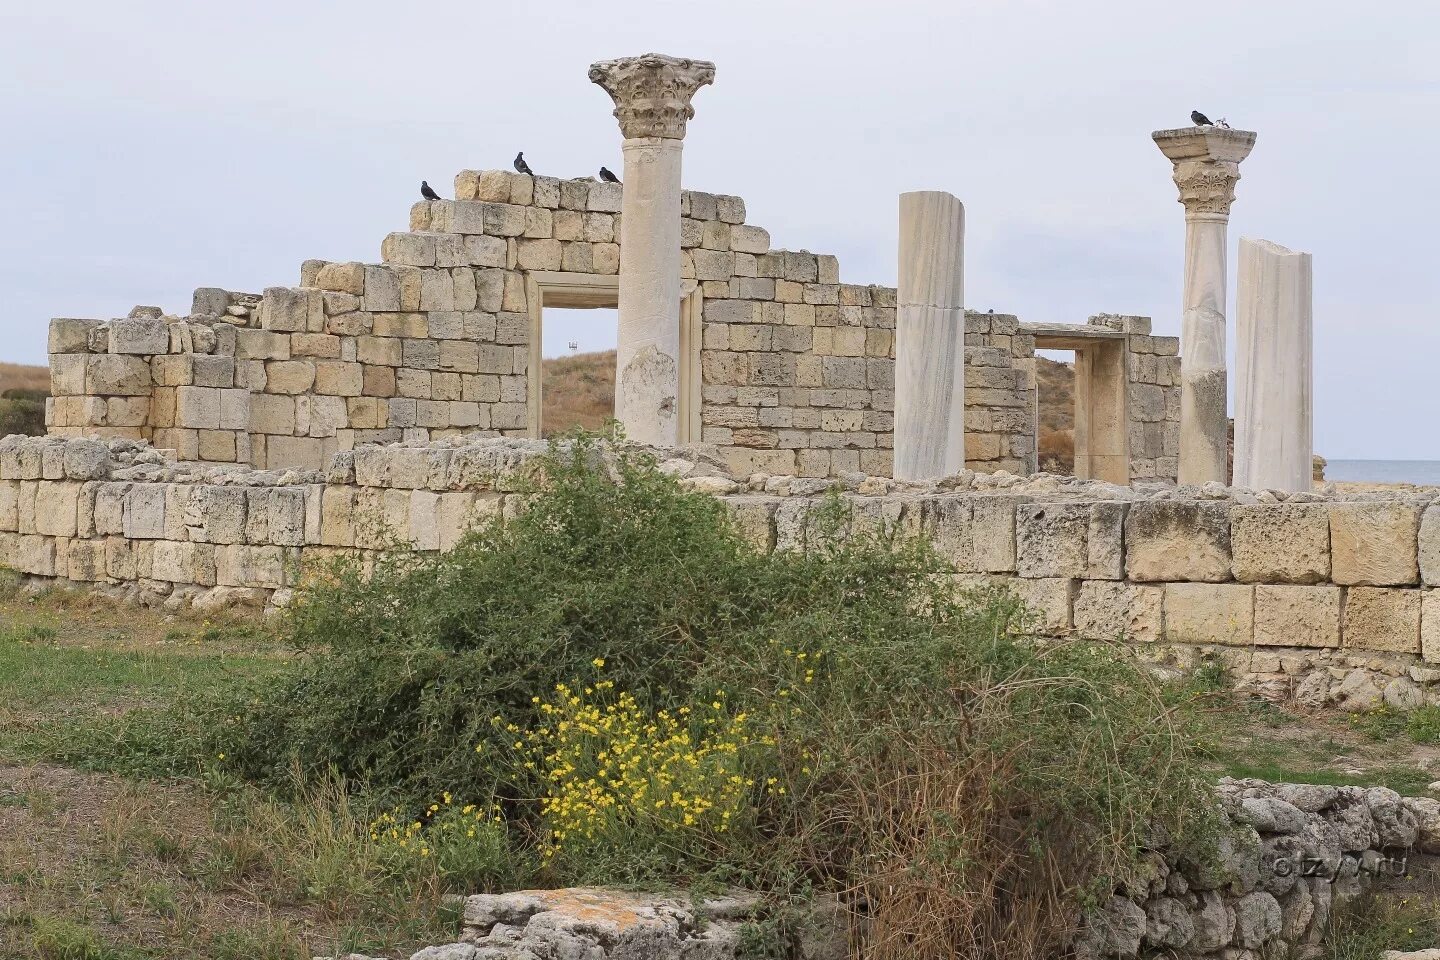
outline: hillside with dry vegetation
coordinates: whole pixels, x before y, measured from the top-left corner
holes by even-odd
[[[1073,472],[1074,450],[1073,436],[1074,424],[1074,370],[1072,364],[1058,362],[1045,357],[1036,357],[1039,413],[1039,460],[1041,469],[1052,473],[1069,474]]]
[[[16,433],[35,435],[45,432],[44,398],[48,395],[51,386],[48,367],[0,363],[0,437]]]
[[[545,436],[561,434],[576,428],[597,430],[613,416],[615,380],[616,351],[583,353],[543,360],[543,406],[541,423]]]

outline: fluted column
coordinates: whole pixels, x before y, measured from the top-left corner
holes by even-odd
[[[1241,238],[1239,248],[1237,302],[1237,392],[1234,485],[1248,488],[1305,491],[1312,488],[1312,255],[1291,250],[1269,241]]]
[[[1253,132],[1215,127],[1195,127],[1153,132],[1152,137],[1174,166],[1173,176],[1185,211],[1186,232],[1181,347],[1181,406],[1179,483],[1191,484],[1227,480],[1226,258],[1228,218],[1241,163],[1250,153],[1257,135]]]
[[[630,439],[659,446],[673,446],[678,442],[680,365],[681,155],[687,120],[695,115],[690,100],[699,87],[714,82],[714,63],[648,54],[592,64],[588,78],[603,87],[615,102],[614,115],[622,128],[624,164],[618,306],[619,313],[615,397],[616,415]]]
[[[948,192],[924,191],[901,194],[899,204],[899,250],[895,352],[894,478],[902,480],[916,480],[953,475],[965,466],[964,439],[964,211],[962,203]]]

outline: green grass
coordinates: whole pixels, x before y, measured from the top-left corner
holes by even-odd
[[[72,748],[111,728],[116,717],[131,709],[163,706],[180,699],[212,694],[240,677],[261,677],[279,668],[276,658],[260,655],[175,653],[89,649],[53,645],[43,631],[32,626],[23,630],[0,632],[0,759],[34,761],[51,755],[76,760]]]
[[[1331,927],[1324,938],[1323,960],[1376,960],[1385,950],[1416,951],[1434,947],[1440,943],[1440,901],[1433,896],[1423,895],[1400,898],[1392,896],[1367,896],[1353,902],[1337,912]]]

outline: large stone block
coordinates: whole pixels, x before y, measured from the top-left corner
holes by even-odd
[[[156,318],[126,318],[112,321],[109,327],[109,353],[114,354],[142,355],[149,356],[168,353],[170,341],[169,329],[163,320]]]
[[[92,319],[54,318],[49,323],[48,351],[50,355],[88,352],[91,333],[101,325],[101,321]]]
[[[1421,651],[1423,659],[1428,663],[1440,663],[1440,591],[1428,590],[1422,593]]]
[[[221,417],[221,391],[217,389],[188,386],[176,388],[176,425],[183,428],[196,429],[219,429]]]
[[[278,589],[292,584],[299,559],[286,548],[278,546],[253,546],[237,544],[219,547],[215,549],[216,571],[216,580],[219,585]]]
[[[317,331],[323,329],[325,316],[323,296],[319,290],[306,288],[271,287],[265,289],[259,310],[260,325],[262,329],[278,332],[304,332],[308,330]]]
[[[1316,648],[1334,648],[1341,644],[1342,589],[1335,586],[1268,585],[1260,584],[1255,587],[1255,620],[1254,643],[1258,646],[1290,646]]]
[[[1068,578],[1026,578],[1022,576],[1008,580],[1005,585],[1012,589],[1024,604],[1033,619],[1025,626],[1043,635],[1058,636],[1068,634],[1072,625],[1071,607],[1076,588],[1076,581]]]
[[[1418,540],[1422,508],[1414,505],[1390,502],[1330,503],[1331,557],[1331,579],[1338,584],[1379,586],[1416,584],[1419,578]]]
[[[1119,502],[1086,503],[1058,502],[1020,505],[1016,508],[1016,561],[1019,575],[1026,578],[1063,577],[1086,579],[1121,579],[1123,575],[1123,520],[1126,504]]]
[[[164,537],[167,487],[163,484],[141,483],[131,487],[126,491],[123,509],[122,528],[124,536],[131,539],[160,539]]]
[[[1342,633],[1343,646],[1347,648],[1408,653],[1420,653],[1421,595],[1420,590],[1361,586],[1348,589],[1345,597]]]
[[[1165,641],[1175,643],[1250,646],[1253,640],[1254,610],[1254,589],[1251,585],[1195,582],[1172,582],[1164,586]]]
[[[39,481],[35,483],[34,498],[34,532],[45,536],[74,537],[77,531],[77,513],[81,484],[55,481]]]
[[[86,368],[86,393],[95,396],[147,396],[152,390],[152,377],[149,363],[143,357],[105,354],[88,356]]]
[[[1125,524],[1126,571],[1129,579],[1142,582],[1186,581],[1196,582],[1224,582],[1231,578],[1231,539],[1228,504],[1222,502],[1178,500],[1156,500],[1130,504]]]
[[[1422,582],[1428,586],[1440,585],[1440,506],[1430,506],[1424,510],[1418,537],[1418,558]],[[52,357],[52,371],[54,359]]]
[[[184,520],[190,540],[197,543],[230,544],[244,542],[247,511],[247,488],[228,486],[196,485],[185,507]]]
[[[152,552],[150,575],[152,579],[182,584],[195,584],[205,586],[215,586],[216,576],[214,555],[216,549],[209,544],[168,541],[157,541]]]
[[[1147,643],[1159,641],[1163,634],[1163,587],[1138,585],[1115,581],[1086,581],[1080,583],[1073,602],[1073,624],[1075,632],[1082,637],[1106,640],[1121,638]]]
[[[1330,573],[1330,521],[1328,508],[1323,504],[1281,504],[1236,505],[1230,509],[1232,552],[1232,567],[1235,579],[1242,582],[1310,584],[1326,581]]]

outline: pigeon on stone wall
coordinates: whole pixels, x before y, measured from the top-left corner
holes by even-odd
[[[621,184],[620,179],[606,167],[602,166],[599,171],[599,176],[602,182]]]
[[[516,154],[514,162],[514,168],[522,174],[533,175],[533,171],[523,158],[523,151]]]
[[[437,201],[442,199],[434,189],[430,187],[426,181],[422,180],[421,189],[420,191],[423,199],[431,201]]]
[[[1213,126],[1212,122],[1202,113],[1197,110],[1192,110],[1190,117],[1193,123],[1198,126]]]

